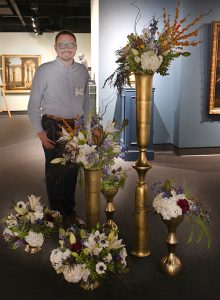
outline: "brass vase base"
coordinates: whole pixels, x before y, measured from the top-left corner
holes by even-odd
[[[148,249],[148,251],[137,251],[133,250],[132,252],[131,250],[131,254],[134,256],[142,258],[145,257],[149,256],[151,253]]]
[[[27,244],[24,249],[27,253],[35,254],[36,253],[40,251],[41,251],[41,247],[32,247],[28,244]]]
[[[180,273],[180,272],[182,269],[182,264],[179,258],[173,253],[169,253],[169,254],[163,257],[160,262],[160,270],[164,273],[171,276],[175,276]]]
[[[114,231],[118,231],[118,227],[114,221],[112,220],[108,220],[102,225],[102,229],[109,229]]]
[[[91,291],[94,290],[100,286],[100,282],[98,281],[96,281],[92,283],[91,282],[87,283],[82,281],[80,285],[80,287],[87,291]]]

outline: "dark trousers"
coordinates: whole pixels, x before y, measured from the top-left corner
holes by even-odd
[[[42,127],[47,133],[48,138],[56,142],[54,149],[48,150],[44,147],[43,147],[45,155],[45,171],[46,185],[49,204],[51,209],[59,211],[63,216],[67,216],[75,213],[75,191],[79,169],[78,165],[64,166],[57,164],[51,164],[51,160],[62,156],[65,147],[56,141],[59,139],[63,123],[62,121],[58,121],[54,119],[49,118],[43,114],[42,121]],[[74,126],[74,123],[69,123],[70,126]]]

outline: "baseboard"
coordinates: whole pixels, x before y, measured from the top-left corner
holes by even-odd
[[[164,152],[171,151],[175,153],[175,154],[179,156],[184,155],[205,155],[220,154],[220,147],[199,147],[179,148],[176,146],[172,144],[154,144],[153,147],[154,151],[157,152]]]
[[[15,115],[27,115],[27,110],[23,110],[21,111],[10,111],[10,112],[12,116]],[[4,115],[8,115],[8,112],[7,111],[3,111],[1,112],[0,113],[0,114]]]

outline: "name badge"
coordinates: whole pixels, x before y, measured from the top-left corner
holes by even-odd
[[[76,87],[75,90],[75,95],[78,96],[83,96],[84,92],[83,93],[83,88],[79,87]]]

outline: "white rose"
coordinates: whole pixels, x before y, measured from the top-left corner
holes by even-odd
[[[141,54],[141,66],[143,70],[148,70],[154,72],[156,72],[159,68],[163,60],[163,57],[161,56],[157,56],[157,54],[153,51],[149,51]]]

